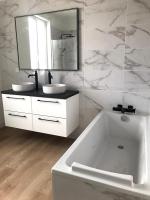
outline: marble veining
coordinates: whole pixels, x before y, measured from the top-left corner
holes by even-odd
[[[116,0],[112,1],[106,0],[92,0],[94,1],[89,0],[85,0],[86,5],[85,7],[85,11],[87,15],[87,18],[89,15],[89,18],[96,16],[99,17],[100,23],[99,23],[101,27],[108,27],[122,25],[126,22],[125,21],[124,16],[126,9],[126,4],[124,0]],[[123,21],[124,23],[122,23]]]
[[[84,80],[85,84],[87,87],[91,87],[97,89],[108,89],[113,88],[120,89],[123,87],[122,82],[123,75],[122,72],[124,65],[124,56],[123,58],[124,47],[119,48],[115,50],[106,51],[102,50],[101,51],[95,50],[88,51],[86,52],[86,56],[84,70]]]
[[[128,3],[128,7],[127,22],[130,24],[142,24],[146,22],[147,21],[149,21],[150,13],[150,1],[148,0],[129,0]]]
[[[124,72],[125,86],[125,90],[127,89],[129,91],[139,91],[145,89],[146,89],[146,90],[150,88],[150,72],[148,71],[126,71]]]
[[[139,49],[148,48],[150,45],[150,23],[146,23],[146,24],[133,25],[127,26],[126,33],[126,45],[130,47],[131,48]]]
[[[149,70],[150,68],[150,53],[149,49],[126,49],[125,56],[125,69],[130,70]]]

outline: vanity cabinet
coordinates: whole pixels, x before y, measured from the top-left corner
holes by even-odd
[[[49,99],[34,97],[32,99],[32,104],[33,114],[45,115],[49,116],[53,116],[57,117],[66,118],[67,114],[66,111],[67,113],[67,105],[68,107],[67,103],[69,103],[69,101],[60,99],[54,99],[50,98],[52,99],[47,98]]]
[[[46,116],[37,115],[33,115],[33,130],[36,132],[43,132],[49,134],[61,136],[65,136],[64,137],[68,135],[67,132],[67,122],[66,124],[67,120],[66,119],[58,118]]]
[[[39,97],[33,96],[27,96],[8,94],[2,94],[5,121],[5,125],[11,127],[39,132],[54,135],[65,137],[69,135],[78,127],[79,121],[79,94],[76,94],[64,99],[60,98]]]
[[[31,101],[31,97],[26,96],[10,95],[3,94],[2,96],[4,112],[5,124],[7,126],[17,128],[29,130],[32,130],[32,116]]]
[[[2,98],[3,102],[4,112],[5,110],[12,111],[27,113],[29,113],[33,112],[31,110],[31,97],[25,96],[14,95],[10,95],[2,94]]]
[[[32,130],[32,114],[22,113],[20,113],[12,111],[4,111],[5,125],[9,127],[12,127],[21,129]]]

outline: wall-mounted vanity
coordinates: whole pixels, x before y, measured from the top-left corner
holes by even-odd
[[[71,91],[69,90],[64,93],[60,94],[44,94],[42,90],[37,91],[23,92],[17,93],[12,90],[8,90],[2,92],[3,105],[4,109],[5,125],[11,127],[23,129],[44,133],[66,137],[72,133],[77,127],[79,123],[79,96],[78,91]]]
[[[51,75],[50,71],[75,71],[79,69],[79,9],[70,9],[66,10],[45,13],[15,17],[16,34],[18,54],[18,65],[20,70],[31,70],[35,71],[35,74],[29,74],[28,79],[31,75],[35,77],[35,84],[26,82],[26,83],[13,84],[11,90],[7,90],[2,92],[5,122],[6,126],[29,130],[44,133],[66,137],[72,133],[78,126],[79,122],[79,91],[66,90],[65,86],[60,84],[52,85],[38,86],[38,70],[44,70],[48,71],[49,83],[51,83]]]

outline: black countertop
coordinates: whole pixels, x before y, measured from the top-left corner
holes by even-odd
[[[17,95],[27,96],[36,97],[50,98],[65,99],[69,98],[79,93],[79,91],[68,90],[64,93],[58,94],[44,94],[42,90],[42,89],[37,90],[39,91],[33,90],[35,91],[21,92],[16,92],[11,89],[9,90],[1,91],[2,94]]]

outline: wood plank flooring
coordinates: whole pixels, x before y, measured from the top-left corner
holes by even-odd
[[[35,133],[27,131],[10,128],[4,128],[0,129],[0,200],[52,200],[51,168],[62,155],[69,147],[73,142],[73,140],[44,134]]]

